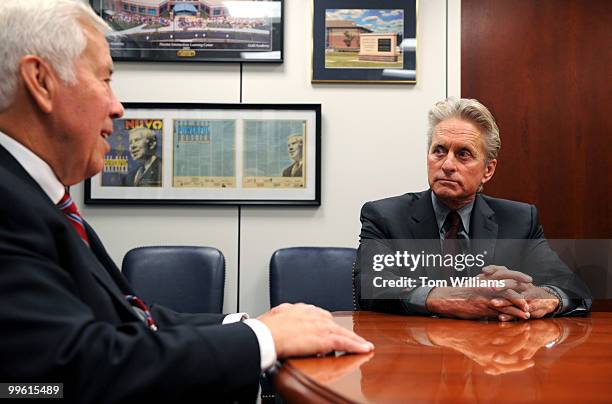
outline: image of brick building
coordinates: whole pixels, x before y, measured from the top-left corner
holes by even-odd
[[[360,34],[365,33],[369,33],[373,32],[369,29],[358,25],[353,21],[341,20],[328,20],[326,23],[326,50],[337,51],[339,52],[346,51],[358,52],[360,48]]]

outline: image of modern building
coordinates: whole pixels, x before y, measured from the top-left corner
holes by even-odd
[[[111,10],[115,12],[121,12],[146,16],[153,16],[157,17],[166,12],[199,13],[206,16],[215,17],[225,16],[227,13],[227,9],[224,5],[224,0],[130,0],[111,0],[106,2],[105,10]]]

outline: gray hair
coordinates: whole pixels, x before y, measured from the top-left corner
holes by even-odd
[[[303,145],[303,135],[299,134],[290,134],[287,138],[288,142],[292,139],[298,139]]]
[[[149,145],[155,142],[156,144],[157,140],[157,139],[156,135],[154,131],[148,128],[144,127],[137,127],[128,131],[129,135],[143,134],[146,140]]]
[[[87,5],[77,0],[0,0],[0,79],[0,112],[8,108],[14,100],[17,88],[19,64],[25,55],[36,55],[46,60],[64,83],[70,85],[76,83],[74,68],[74,62],[80,56],[87,46],[87,39],[80,21],[87,23],[103,34],[111,32],[110,27]]]
[[[475,124],[483,130],[483,138],[486,154],[486,162],[496,159],[501,146],[501,142],[498,127],[492,114],[485,106],[475,99],[470,99],[450,97],[447,100],[436,102],[429,112],[429,127],[427,135],[428,149],[431,145],[434,129],[441,122],[447,119],[454,118],[459,118]]]

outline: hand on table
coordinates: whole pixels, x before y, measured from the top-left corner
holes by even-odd
[[[278,358],[324,354],[334,351],[341,351],[353,353],[366,353],[372,351],[373,345],[353,332],[340,326],[335,322],[329,312],[315,306],[300,303],[296,304],[289,304],[285,303],[273,308],[268,312],[257,318],[269,328],[273,338]]]

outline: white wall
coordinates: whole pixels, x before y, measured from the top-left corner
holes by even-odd
[[[285,0],[285,62],[280,65],[245,64],[243,68],[243,103],[322,103],[322,205],[318,208],[242,207],[239,220],[239,208],[195,207],[108,207],[80,206],[83,214],[97,231],[118,265],[127,250],[140,245],[210,245],[221,249],[226,256],[228,269],[224,311],[237,310],[238,284],[238,226],[240,222],[240,262],[239,309],[257,315],[268,309],[268,261],[275,249],[292,246],[357,246],[360,227],[359,218],[360,207],[366,201],[426,188],[425,155],[425,136],[428,110],[432,104],[448,95],[458,95],[460,90],[460,0],[420,0],[418,13],[418,81],[417,85],[325,84],[311,85],[310,80],[312,5],[308,0]],[[117,63],[113,87],[122,101],[177,102],[181,101],[238,103],[240,99],[240,73],[238,64],[151,64]],[[75,200],[82,201],[82,186],[73,189]]]

